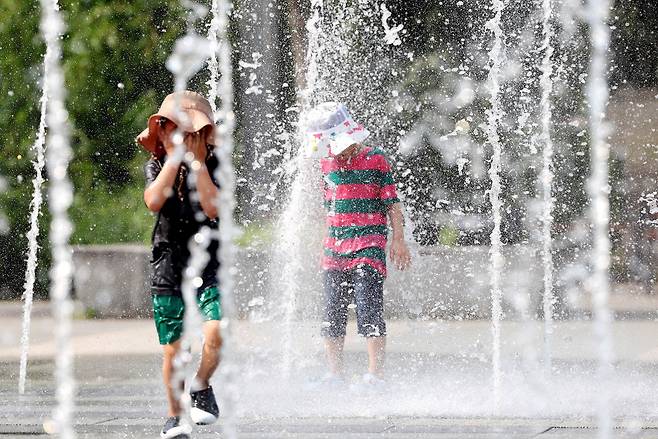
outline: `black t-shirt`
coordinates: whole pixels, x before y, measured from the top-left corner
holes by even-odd
[[[217,231],[218,225],[217,219],[209,219],[203,213],[200,203],[190,201],[190,191],[187,184],[187,166],[182,164],[173,187],[173,195],[169,197],[158,213],[152,236],[151,277],[151,293],[159,295],[181,295],[182,272],[187,265],[190,253],[188,247],[189,239],[193,236],[205,225]],[[198,293],[209,287],[217,285],[217,272],[219,265],[217,257],[218,243],[215,232],[214,236],[208,248],[210,259],[202,274],[203,282]],[[165,159],[151,158],[144,167],[147,187],[154,181],[162,169]],[[219,187],[214,175],[218,162],[215,154],[209,153],[206,162],[207,169],[214,184]]]

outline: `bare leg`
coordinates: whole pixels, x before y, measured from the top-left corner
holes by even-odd
[[[338,376],[342,376],[344,372],[343,357],[343,352],[345,337],[325,337],[325,349],[330,372],[334,375]]]
[[[220,332],[219,320],[205,321],[203,326],[204,338],[204,343],[202,349],[201,361],[195,379],[199,389],[205,389],[209,387],[209,380],[217,369],[220,359],[220,351],[222,344],[222,340]]]
[[[367,337],[367,346],[369,361],[368,372],[374,375],[381,378],[384,372],[385,355],[386,337],[384,336],[377,337]]]
[[[179,400],[177,399],[173,381],[172,380],[174,373],[174,360],[181,346],[180,340],[170,344],[163,345],[163,363],[162,367],[163,379],[165,386],[168,405],[168,416],[179,416],[181,412]],[[183,384],[181,381],[179,391],[183,391]]]

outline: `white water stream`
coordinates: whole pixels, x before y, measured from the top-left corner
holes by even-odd
[[[223,342],[221,354],[222,362],[219,372],[222,382],[220,398],[224,421],[221,428],[228,439],[237,439],[236,419],[235,415],[239,392],[236,377],[240,371],[239,366],[235,361],[235,342],[232,330],[232,321],[238,317],[234,297],[235,283],[235,239],[238,232],[234,222],[236,177],[233,162],[235,116],[233,110],[233,100],[232,47],[229,37],[229,16],[233,4],[226,0],[213,0],[211,9],[213,15],[208,36],[211,43],[211,56],[209,64],[210,74],[210,100],[216,120],[218,141],[216,152],[219,162],[215,175],[220,187],[219,195],[217,201],[219,213],[219,257],[220,265],[218,275],[223,313],[221,326]],[[220,100],[220,108],[215,108],[218,96]]]
[[[190,256],[184,271],[181,289],[185,307],[183,331],[181,339],[181,347],[174,361],[174,373],[172,379],[172,385],[181,404],[182,412],[181,425],[186,425],[191,432],[194,424],[190,418],[191,400],[189,392],[194,373],[191,350],[194,343],[202,333],[203,320],[197,304],[197,295],[198,281],[209,259],[207,250],[212,237],[208,229],[202,229],[191,238],[188,244]],[[175,80],[174,87],[175,93],[186,90],[188,80],[204,66],[210,52],[210,42],[190,29],[187,34],[177,40],[171,55],[167,61],[166,66],[174,75]],[[170,160],[180,161],[185,160],[189,169],[192,169],[192,157],[187,153],[182,132],[176,130],[171,136],[176,149]],[[183,1],[183,5],[190,9],[190,17],[189,26],[208,12],[193,2]],[[198,200],[196,189],[196,174],[189,171],[187,181],[191,201]],[[187,117],[177,104],[179,116],[182,120]],[[202,213],[198,219],[202,219]]]
[[[30,217],[30,228],[26,235],[28,242],[28,255],[23,296],[24,301],[22,327],[20,364],[19,369],[19,394],[24,394],[25,390],[27,372],[31,318],[36,270],[38,261],[37,257],[38,253],[39,218],[43,201],[42,188],[44,180],[43,173],[45,162],[46,121],[49,95],[46,78],[49,74],[48,70],[48,58],[52,56],[47,45],[44,60],[44,75],[42,87],[42,95],[40,101],[40,122],[36,140],[32,148],[35,154],[33,165],[35,176],[32,181],[33,189]]]
[[[501,0],[492,0],[494,17],[486,23],[486,28],[492,32],[494,37],[493,45],[489,53],[489,63],[488,86],[490,94],[490,108],[488,112],[487,137],[493,149],[493,154],[489,171],[492,186],[489,192],[494,224],[491,234],[490,267],[491,284],[492,334],[493,343],[492,350],[492,381],[493,387],[494,415],[499,411],[501,394],[501,380],[502,380],[500,359],[501,353],[501,344],[500,322],[502,318],[502,304],[501,275],[504,264],[504,259],[502,253],[501,230],[501,211],[502,207],[500,199],[501,189],[501,180],[500,176],[501,166],[502,147],[498,131],[502,115],[500,96],[501,70],[504,58],[501,22],[501,16],[506,4]]]
[[[540,104],[541,126],[540,143],[542,147],[542,170],[540,176],[543,203],[542,210],[542,249],[543,279],[544,349],[544,362],[545,372],[550,376],[552,359],[551,338],[554,330],[553,325],[553,318],[555,297],[553,291],[553,274],[554,266],[552,254],[552,241],[553,211],[554,199],[552,194],[553,184],[553,144],[551,134],[552,119],[551,96],[553,89],[553,62],[552,58],[554,51],[552,40],[554,33],[551,22],[553,11],[553,0],[542,0],[542,7],[543,16],[542,23],[543,41],[541,47],[544,53],[540,68],[541,72],[540,82],[541,96]]]
[[[607,139],[609,131],[604,119],[609,94],[607,80],[607,59],[610,40],[610,29],[607,23],[610,6],[609,0],[588,0],[586,14],[589,20],[591,49],[589,78],[586,91],[589,105],[590,149],[591,173],[588,183],[588,189],[591,201],[590,218],[593,229],[593,245],[591,257],[592,272],[588,284],[592,297],[594,316],[594,330],[599,348],[599,357],[597,403],[598,433],[599,439],[610,439],[613,435],[612,393],[610,389],[614,373],[613,363],[612,318],[608,303],[609,299],[609,278],[610,256],[609,220],[610,216],[609,198],[610,190],[608,169],[610,149]]]
[[[48,48],[45,68],[44,87],[48,89],[49,96],[46,122],[48,127],[46,164],[49,177],[49,191],[48,195],[49,207],[52,217],[50,228],[50,237],[53,259],[50,274],[50,295],[55,323],[55,342],[56,346],[55,371],[57,405],[53,413],[53,422],[52,429],[63,439],[75,438],[72,419],[74,403],[75,383],[73,376],[73,356],[71,342],[71,324],[73,307],[70,297],[73,264],[69,240],[73,227],[69,219],[67,211],[73,200],[73,189],[68,177],[68,165],[72,156],[68,115],[65,105],[66,91],[63,71],[59,62],[62,56],[61,39],[65,26],[60,13],[57,0],[41,0],[42,15],[41,24],[41,31]]]
[[[284,307],[282,311],[283,331],[283,355],[281,369],[284,376],[290,377],[292,365],[296,358],[293,347],[294,331],[294,318],[298,307],[296,299],[303,288],[300,281],[303,271],[309,269],[309,264],[303,260],[305,241],[308,237],[307,227],[314,222],[299,216],[317,213],[319,197],[315,194],[316,182],[321,180],[318,160],[304,157],[304,134],[301,122],[297,134],[299,148],[292,164],[297,172],[291,187],[288,206],[280,218],[279,227],[281,231],[276,259],[283,262],[282,272],[287,273],[281,285],[283,294],[282,301]],[[305,62],[306,66],[305,87],[299,94],[300,100],[301,114],[305,114],[312,106],[318,79],[318,60],[322,52],[320,37],[324,9],[323,0],[311,0],[311,15],[307,22],[308,42]]]

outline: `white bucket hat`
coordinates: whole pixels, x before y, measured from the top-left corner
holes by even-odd
[[[370,134],[367,129],[352,118],[344,104],[333,102],[325,102],[312,109],[305,115],[304,123],[306,139],[305,150],[307,157],[328,157],[329,151],[333,155],[339,154],[354,144],[363,142]]]

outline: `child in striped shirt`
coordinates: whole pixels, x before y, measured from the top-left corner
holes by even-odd
[[[369,135],[367,129],[353,120],[344,105],[330,102],[319,105],[309,112],[306,121],[308,142],[306,146],[311,154],[322,157],[321,164],[325,188],[325,206],[327,210],[327,234],[324,241],[323,268],[325,272],[325,315],[322,329],[330,372],[327,380],[343,382],[343,349],[346,330],[348,304],[355,300],[359,335],[366,337],[369,361],[368,370],[363,379],[366,384],[381,384],[384,364],[386,326],[383,317],[383,283],[386,276],[386,248],[389,222],[392,229],[392,238],[389,250],[390,261],[399,269],[404,270],[410,265],[410,253],[404,239],[402,206],[398,197],[390,165],[382,150],[361,144]]]

